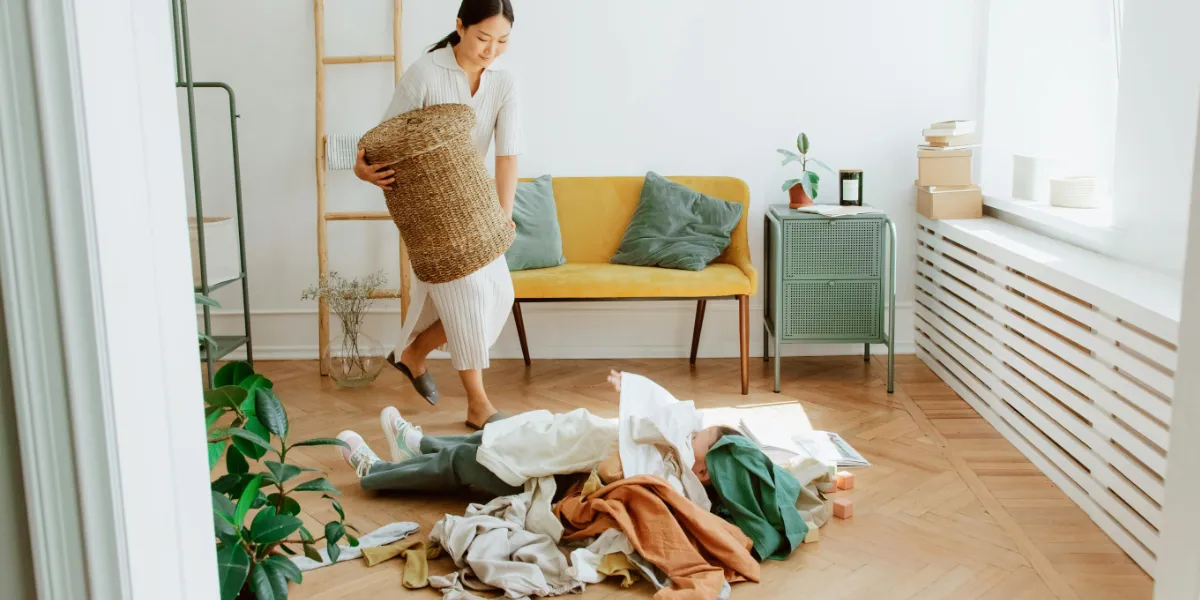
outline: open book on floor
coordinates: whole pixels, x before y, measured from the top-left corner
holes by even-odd
[[[774,459],[778,457],[789,459],[795,456],[810,456],[825,463],[834,463],[840,468],[870,467],[870,463],[837,433],[812,430],[796,434],[782,432],[769,427],[752,427],[744,420],[739,422],[738,429],[741,433],[758,444],[765,454]]]

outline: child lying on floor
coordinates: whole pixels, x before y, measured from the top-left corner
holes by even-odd
[[[725,426],[702,428],[692,402],[679,402],[649,380],[633,375],[636,392],[622,391],[623,374],[611,372],[607,382],[622,396],[621,421],[597,418],[581,408],[559,416],[538,410],[491,424],[485,430],[464,436],[425,436],[420,428],[405,420],[394,406],[383,409],[380,419],[390,450],[391,462],[381,460],[357,433],[345,430],[337,437],[349,446],[342,449],[343,458],[355,469],[365,489],[424,492],[467,491],[497,497],[520,493],[526,480],[541,476],[586,473],[597,467],[605,484],[628,475],[644,474],[661,475],[706,509],[710,507],[702,486],[709,484],[706,454],[720,438],[737,432]]]

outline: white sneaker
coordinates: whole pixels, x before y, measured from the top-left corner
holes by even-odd
[[[381,426],[388,440],[393,462],[402,462],[421,455],[420,445],[423,434],[421,427],[412,424],[404,419],[395,407],[389,406],[382,410],[380,417]]]
[[[371,466],[381,460],[369,447],[360,435],[350,430],[346,430],[338,434],[337,439],[346,443],[350,448],[341,448],[342,456],[351,467],[355,469],[356,475],[361,478],[368,474]]]

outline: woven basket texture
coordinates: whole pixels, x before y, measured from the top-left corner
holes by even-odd
[[[506,252],[516,237],[500,206],[495,186],[474,146],[470,135],[475,123],[475,112],[464,104],[443,104],[410,111],[388,120],[364,134],[358,145],[368,163],[388,163],[395,172],[395,181],[385,195],[387,207],[408,249],[414,273],[422,282],[443,283],[462,278],[489,264]]]

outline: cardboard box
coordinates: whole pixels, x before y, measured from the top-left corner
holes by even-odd
[[[983,198],[980,186],[953,186],[917,187],[917,212],[927,218],[936,220],[949,219],[970,219],[983,218]]]
[[[969,186],[973,184],[972,173],[971,151],[967,149],[961,150],[918,150],[918,185],[923,187],[934,186]]]

